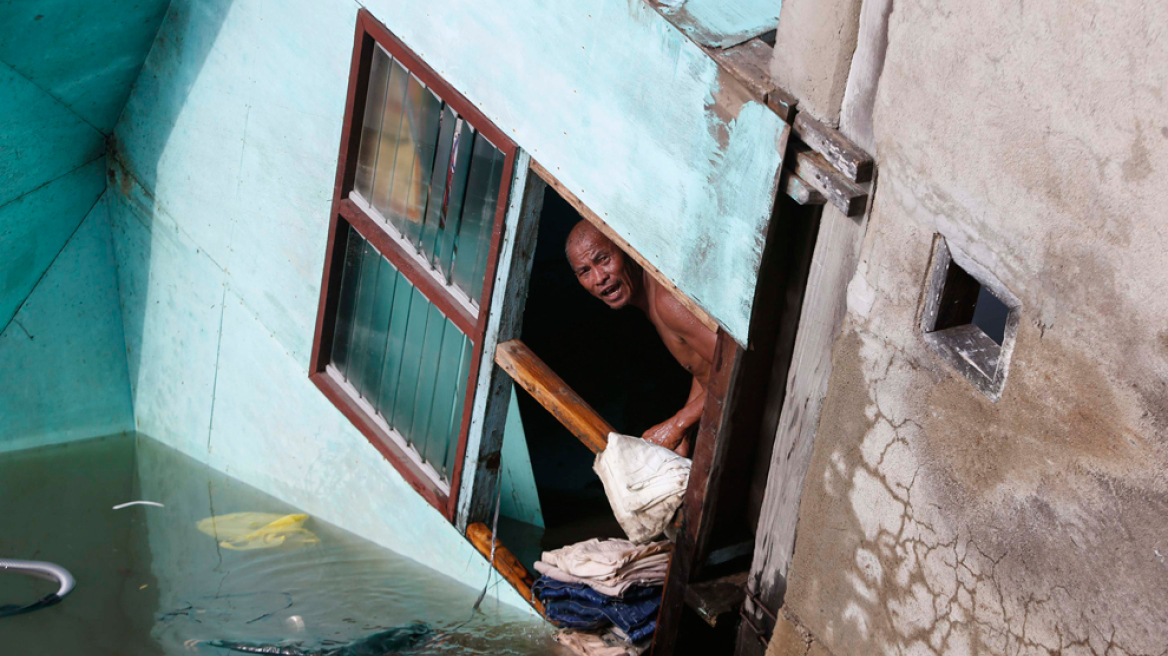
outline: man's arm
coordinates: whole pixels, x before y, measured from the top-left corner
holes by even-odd
[[[643,438],[648,441],[668,448],[683,456],[688,457],[692,448],[692,437],[693,429],[699,424],[704,406],[705,396],[705,390],[695,376],[692,383],[690,393],[685,405],[675,415],[651,428],[643,434]]]

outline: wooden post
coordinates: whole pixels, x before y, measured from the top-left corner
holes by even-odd
[[[498,573],[515,588],[517,592],[535,608],[541,615],[545,615],[545,610],[541,602],[534,597],[531,589],[534,583],[534,577],[504,545],[495,537],[494,542],[494,551],[493,566]],[[475,548],[489,561],[491,560],[492,536],[491,529],[484,523],[475,522],[467,527],[466,536]]]
[[[478,383],[473,404],[455,523],[460,530],[465,530],[469,523],[487,521],[491,514],[499,472],[500,456],[512,385],[509,377],[496,367],[492,355],[498,342],[516,338],[520,334],[537,235],[538,223],[546,186],[538,176],[528,170],[528,157],[522,150],[517,158],[515,180],[512,184],[514,211],[514,222],[508,221],[506,231],[514,230],[514,241],[505,239],[496,273],[497,277],[489,307],[491,313],[484,336],[484,356],[479,368]]]

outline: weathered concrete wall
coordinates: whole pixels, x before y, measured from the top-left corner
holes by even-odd
[[[804,490],[784,623],[772,647],[783,655],[826,649],[835,654],[1168,654],[1168,400],[1168,269],[1164,266],[1168,160],[1168,5],[1155,2],[1037,2],[895,2],[888,20],[887,51],[876,96],[873,132],[881,174],[858,271],[850,284],[845,329],[834,348],[832,377]],[[1021,326],[1002,400],[993,404],[926,348],[918,328],[932,244],[937,233],[995,274],[1022,302]]]
[[[776,36],[776,45],[771,63],[771,74],[776,84],[798,98],[800,109],[827,123],[838,124],[841,104],[844,95],[853,54],[856,48],[861,6],[861,0],[786,0],[782,5]]]

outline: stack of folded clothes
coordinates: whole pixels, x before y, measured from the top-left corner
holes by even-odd
[[[534,584],[532,591],[544,604],[547,618],[560,628],[577,630],[566,634],[562,642],[571,647],[583,642],[580,630],[609,630],[630,645],[647,642],[656,627],[656,616],[660,605],[662,588],[667,572],[671,544],[665,541],[641,545],[619,539],[591,540],[544,553],[534,568],[542,575]]]

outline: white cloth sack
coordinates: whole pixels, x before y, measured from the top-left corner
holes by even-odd
[[[594,471],[599,475],[617,520],[632,542],[641,544],[659,537],[683,500],[691,468],[691,461],[662,446],[650,443],[640,438],[610,432],[606,449],[598,454],[594,463]]]

